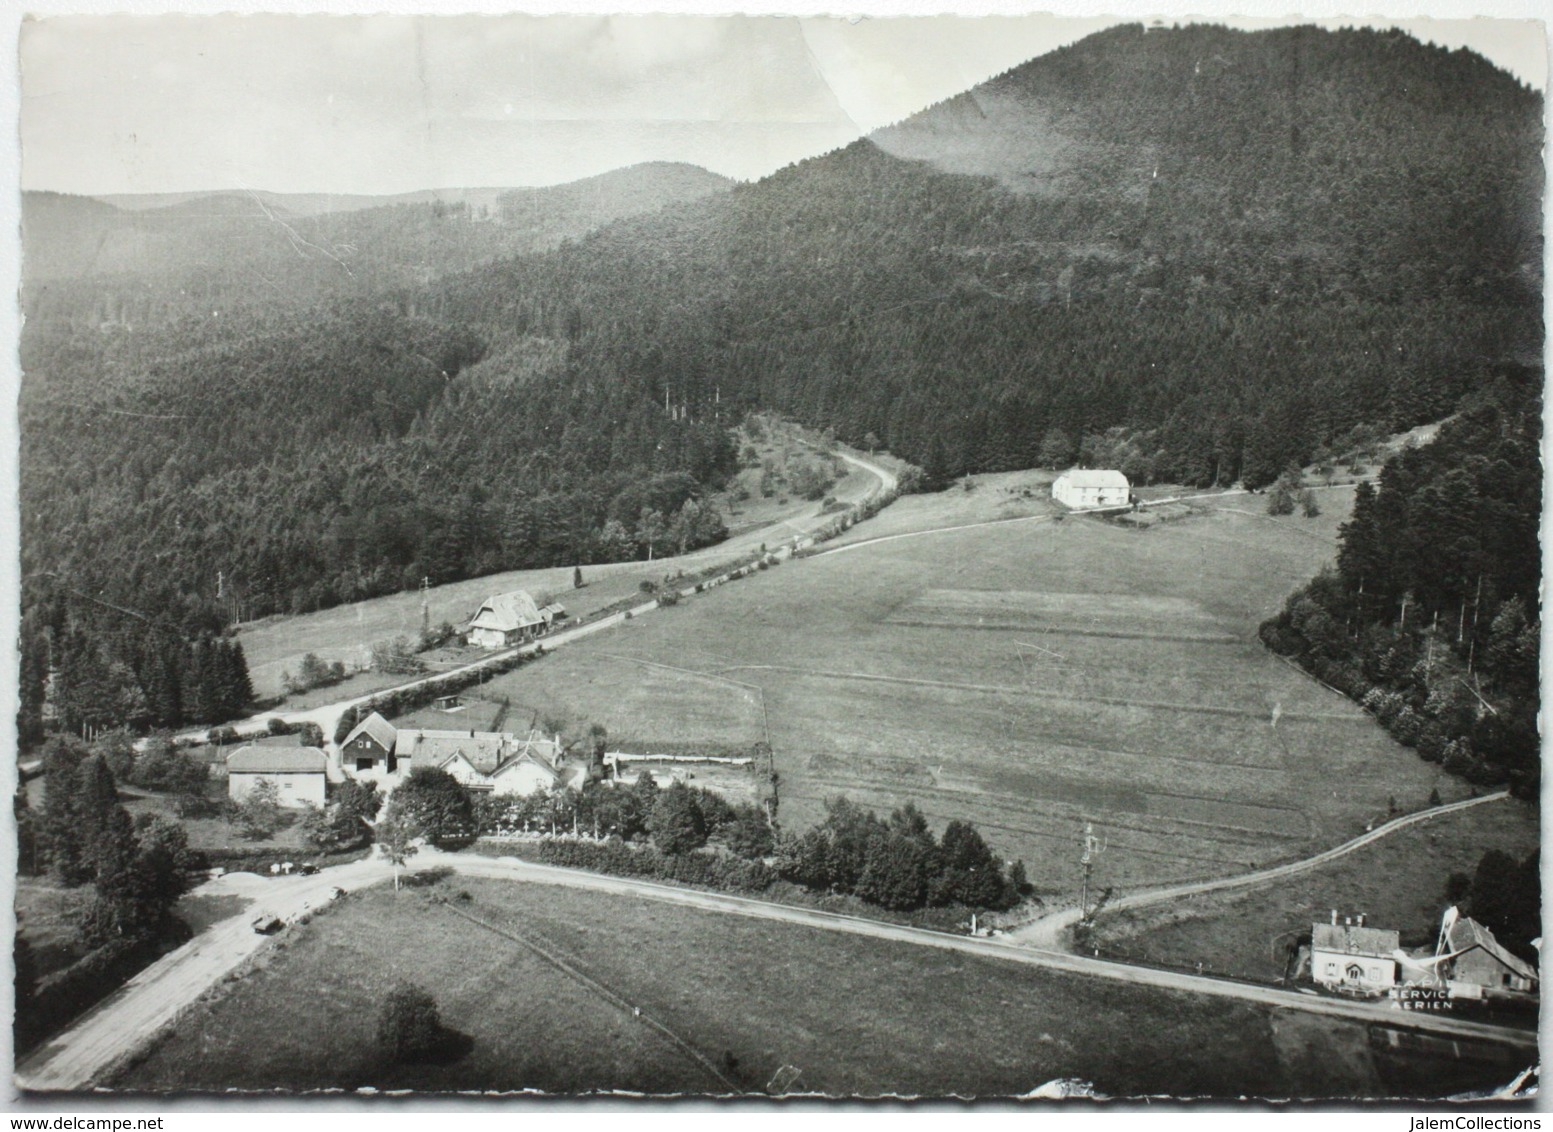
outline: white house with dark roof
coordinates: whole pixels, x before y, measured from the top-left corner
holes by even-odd
[[[252,745],[237,749],[226,760],[229,797],[241,804],[263,780],[275,784],[279,805],[289,808],[300,808],[306,805],[322,807],[325,802],[328,759],[322,750],[312,747],[283,747]]]
[[[467,633],[469,643],[486,648],[508,647],[540,635],[566,614],[564,607],[557,603],[540,605],[530,593],[521,590],[492,596],[483,603],[470,623]]]
[[[1052,498],[1058,502],[1075,509],[1117,506],[1126,506],[1130,501],[1130,486],[1128,480],[1120,471],[1099,469],[1070,469],[1057,477],[1052,486]]]
[[[1398,930],[1365,927],[1362,916],[1339,923],[1334,911],[1330,923],[1317,923],[1312,926],[1311,970],[1314,982],[1335,990],[1366,995],[1383,995],[1397,983],[1397,969],[1400,940]]]

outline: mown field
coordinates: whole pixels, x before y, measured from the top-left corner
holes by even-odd
[[[1246,1096],[1370,1096],[1469,1087],[1507,1076],[1502,1064],[1392,1065],[1373,1056],[1365,1027],[1046,972],[1010,963],[593,893],[454,877],[434,889],[374,890],[354,895],[280,940],[258,969],[224,983],[113,1085],[126,1091],[355,1089],[724,1092],[729,1087],[703,1064],[709,1062],[740,1091],[760,1092],[785,1065],[798,1071],[790,1089],[840,1095],[1015,1096],[1059,1077],[1077,1077],[1108,1095]],[[417,982],[434,995],[451,1038],[441,1064],[391,1065],[375,1051],[374,1030],[379,1003],[397,979]],[[455,905],[527,941],[530,947],[471,923],[426,895],[463,890],[473,899]],[[683,1046],[628,1011],[626,1002],[679,1038]]]
[[[1098,917],[1096,942],[1106,954],[1191,969],[1200,961],[1209,971],[1268,981],[1282,977],[1287,946],[1335,909],[1343,916],[1365,913],[1369,924],[1399,930],[1404,946],[1419,946],[1434,941],[1445,906],[1445,879],[1453,872],[1473,873],[1482,854],[1491,849],[1503,850],[1519,860],[1540,844],[1538,813],[1531,804],[1507,798],[1414,825],[1319,868],[1252,890],[1184,898],[1159,907],[1124,911]]]
[[[894,538],[794,561],[601,634],[491,683],[486,694],[510,696],[514,704],[605,724],[614,740],[664,750],[675,744],[742,746],[769,736],[780,778],[781,820],[794,829],[813,822],[827,796],[842,793],[882,809],[913,800],[936,821],[973,819],[1007,858],[1023,857],[1038,888],[1076,888],[1082,822],[1093,819],[1106,848],[1095,869],[1098,883],[1126,886],[1233,873],[1299,856],[1344,840],[1387,813],[1392,797],[1403,811],[1424,807],[1433,788],[1449,801],[1466,789],[1388,738],[1362,711],[1270,655],[1255,639],[1256,625],[1330,557],[1352,489],[1322,489],[1322,515],[1271,520],[1260,497],[1230,496],[1188,518],[1136,532],[1091,518],[1045,519]],[[950,516],[944,497],[908,499],[889,509],[938,527]],[[866,538],[878,519],[850,533]]]

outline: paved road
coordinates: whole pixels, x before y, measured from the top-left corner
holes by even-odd
[[[331,868],[309,877],[260,878],[252,874],[232,874],[199,887],[199,894],[248,896],[255,902],[232,919],[219,923],[137,975],[113,995],[15,1066],[15,1081],[21,1089],[43,1091],[79,1091],[90,1087],[222,978],[266,944],[267,937],[256,934],[249,925],[255,914],[265,910],[287,920],[328,901],[331,888],[338,886],[348,890],[391,878],[391,868],[383,861],[367,860]]]
[[[1506,789],[1489,794],[1403,815],[1349,841],[1307,858],[1254,872],[1138,892],[1111,900],[1106,907],[1107,912],[1120,911],[1213,892],[1258,885],[1300,874],[1335,860],[1411,825],[1447,814],[1510,797]],[[1040,948],[1062,947],[1067,932],[1082,917],[1079,907],[1066,907],[1010,931],[1006,938],[1020,944]]]

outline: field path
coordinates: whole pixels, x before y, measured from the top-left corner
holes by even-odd
[[[1113,899],[1106,904],[1107,912],[1143,907],[1185,897],[1262,884],[1306,872],[1344,856],[1414,824],[1458,811],[1510,797],[1507,789],[1408,814],[1387,822],[1351,840],[1307,858],[1250,873],[1148,890]],[[1059,948],[1064,946],[1066,934],[1081,918],[1082,909],[1069,905],[1010,931],[1006,938],[1021,945],[1037,948]]]

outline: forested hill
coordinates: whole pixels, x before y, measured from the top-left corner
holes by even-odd
[[[775,409],[925,465],[930,483],[968,471],[1066,463],[1082,451],[1140,480],[1267,483],[1316,446],[1361,425],[1397,430],[1446,416],[1506,365],[1541,355],[1541,98],[1475,55],[1426,46],[1398,32],[1128,27],[1097,34],[849,147],[734,188],[676,166],[652,166],[540,198],[416,202],[366,210],[281,216],[274,202],[236,195],[121,216],[101,202],[30,200],[24,204],[29,272],[24,290],[21,498],[24,571],[24,734],[36,732],[49,631],[86,685],[127,706],[107,721],[163,722],[188,709],[129,645],[124,616],[166,620],[164,672],[196,664],[186,640],[248,615],[303,609],[503,569],[640,555],[665,526],[692,545],[716,538],[719,521],[694,502],[734,466],[728,426],[748,409]],[[589,225],[624,216],[569,241],[558,237],[566,215]],[[47,224],[62,234],[51,261],[34,246]]]
[[[135,208],[121,208],[97,199],[42,192],[25,193],[22,202],[24,305],[30,318],[133,330],[160,327],[194,311],[287,307],[424,285],[436,277],[508,256],[548,250],[605,224],[727,191],[734,182],[695,166],[654,161],[547,188],[428,192],[381,200],[251,192],[169,194],[165,204],[134,197]]]
[[[943,475],[1032,464],[1050,438],[1049,460],[1071,459],[1085,434],[1124,429],[1118,456],[1137,479],[1266,483],[1315,444],[1364,421],[1399,428],[1442,416],[1500,360],[1540,356],[1541,98],[1475,54],[1427,46],[1397,32],[1288,29],[1250,33],[1207,27],[1150,31],[1137,26],[1112,29],[1035,61],[873,137],[668,216],[608,227],[549,260],[494,265],[445,292],[446,309],[552,334],[565,321],[597,346],[594,355],[694,407],[724,397],[786,410],[858,442],[868,435]]]

